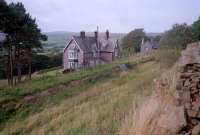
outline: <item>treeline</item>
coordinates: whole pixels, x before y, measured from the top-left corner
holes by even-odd
[[[144,29],[136,29],[132,31],[127,34],[122,40],[122,51],[124,52],[121,52],[125,55],[126,55],[134,53],[140,52],[140,45],[142,41],[143,37],[144,38],[146,34],[144,31]]]
[[[26,12],[26,10],[23,4],[21,3],[15,3],[7,4],[4,0],[0,0],[0,31],[1,31],[6,34],[6,39],[1,46],[1,67],[3,64],[3,67],[5,71],[6,78],[8,79],[8,84],[13,86],[14,82],[21,82],[22,70],[23,72],[24,67],[27,67],[28,73],[28,78],[31,79],[32,67],[32,62],[34,54],[40,49],[42,48],[42,44],[41,41],[43,41],[47,40],[47,36],[41,33],[41,31],[38,27],[34,18],[32,18],[30,14]],[[14,74],[16,72],[17,77],[15,79]],[[18,81],[13,81],[16,79]]]
[[[157,59],[165,65],[163,66],[167,66],[169,67],[173,65],[177,61],[180,56],[182,50],[186,48],[187,45],[193,42],[198,42],[200,39],[200,18],[192,24],[190,25],[185,24],[187,23],[180,24],[176,24],[172,26],[172,28],[164,33],[160,41],[160,45],[159,49],[157,53],[158,54]]]
[[[200,40],[200,16],[199,19],[196,21],[191,25],[187,25],[186,23],[180,24],[176,24],[169,30],[163,33],[162,36],[158,36],[154,39],[159,41],[160,48],[176,49],[178,49],[180,50],[185,48],[188,43],[195,42],[199,40]],[[140,47],[143,37],[144,39],[149,38],[146,36],[146,32],[145,34],[144,29],[135,29],[127,34],[122,40],[122,50],[124,54],[130,54],[140,52]]]
[[[177,48],[184,49],[188,43],[196,42],[200,40],[200,16],[199,19],[192,24],[193,25],[188,25],[185,23],[181,24],[177,24],[173,25],[173,27],[169,30],[164,33],[161,39],[160,43],[161,47],[173,48]]]
[[[62,66],[62,53],[58,53],[60,54],[53,55],[47,56],[49,55],[43,55],[33,54],[32,59],[31,67],[32,69],[32,73],[37,71],[51,68],[56,67]],[[6,71],[3,63],[3,59],[0,59],[0,79],[5,79],[6,77]],[[29,70],[29,68],[27,64],[23,64],[22,68],[21,69],[21,74],[24,75],[28,74]],[[16,76],[17,76],[17,71],[16,66],[13,70],[13,75]]]
[[[121,43],[122,49],[122,55],[126,55],[125,56],[140,52],[142,40],[144,39],[144,41],[150,40],[152,40],[148,38],[151,38],[147,36],[144,30],[145,29],[140,28],[139,29],[135,29],[128,33],[122,40],[122,45]],[[156,42],[159,42],[161,37],[162,36],[157,35],[159,36],[155,36],[153,40]]]

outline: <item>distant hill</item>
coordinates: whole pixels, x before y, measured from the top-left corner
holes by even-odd
[[[146,36],[151,37],[162,36],[164,34],[162,33],[146,33]]]
[[[78,32],[72,32],[62,31],[58,31],[56,32],[48,32],[43,34],[46,34],[48,36],[48,40],[45,42],[43,42],[44,52],[45,53],[55,53],[62,52],[62,51],[65,46],[70,40],[72,37],[73,36],[77,36],[81,34]],[[117,40],[117,39],[120,40],[127,34],[125,33],[110,33],[110,37]],[[160,36],[163,34],[161,33],[148,33],[145,35],[150,36]],[[87,32],[86,35],[89,36],[94,36],[94,32]],[[104,32],[100,32],[99,34],[101,37],[106,35],[105,34]]]
[[[72,37],[73,36],[78,36],[79,34],[79,32],[70,32],[60,31],[58,32],[48,32],[43,34],[46,34],[48,36],[48,40],[45,42],[43,42],[44,51],[47,53],[50,52],[54,52],[54,53],[62,51],[62,50],[65,46],[70,40]],[[122,37],[126,34],[120,33],[110,33],[110,37],[116,39],[120,39],[118,40],[122,39]],[[92,32],[87,32],[86,35],[89,36],[94,36],[94,33]],[[106,34],[101,32],[100,34],[99,32],[100,36],[104,36]]]

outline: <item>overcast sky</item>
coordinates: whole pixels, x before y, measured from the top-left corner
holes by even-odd
[[[81,30],[90,31],[94,31],[99,26],[100,31],[104,31],[108,29],[112,32],[128,32],[136,28],[144,28],[146,32],[162,32],[170,28],[173,24],[177,23],[181,23],[185,22],[189,24],[198,19],[198,16],[200,16],[200,0],[5,0],[8,2],[15,2],[19,1],[23,3],[30,14],[35,17],[39,26],[43,32],[58,31],[70,31],[77,32]]]

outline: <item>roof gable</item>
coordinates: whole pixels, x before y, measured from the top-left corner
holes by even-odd
[[[73,37],[67,44],[63,50],[64,53],[74,41],[75,44],[77,45],[73,48],[75,49],[82,50]]]
[[[97,51],[96,41],[95,37],[85,37],[83,38],[79,36],[75,36],[73,37],[76,42],[81,49],[85,52],[92,52]]]
[[[68,43],[64,49],[64,51],[67,49],[70,44],[74,41],[79,48],[85,53],[89,53],[98,51],[98,48],[96,42],[97,42],[95,37],[86,37],[82,38],[81,36],[73,36],[69,43]],[[108,39],[107,41],[107,39],[99,38],[99,40],[98,41],[101,47],[100,50],[103,51],[110,52],[114,52],[115,48],[118,48],[115,46],[117,46],[116,42],[112,39]]]

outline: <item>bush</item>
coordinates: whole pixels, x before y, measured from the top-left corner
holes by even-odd
[[[162,47],[159,49],[158,50],[156,54],[156,60],[160,62],[163,66],[168,67],[169,67],[173,66],[176,61],[177,61],[180,56],[181,52],[182,49],[180,48],[174,48]]]

